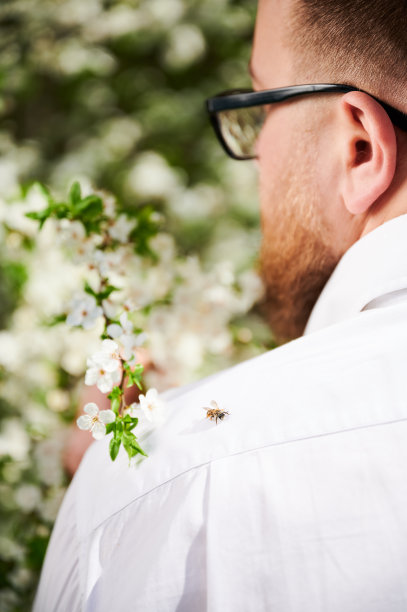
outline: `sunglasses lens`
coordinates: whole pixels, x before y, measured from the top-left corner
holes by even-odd
[[[244,159],[250,158],[256,156],[255,145],[266,117],[266,107],[262,106],[251,107],[222,111],[217,112],[220,131],[227,146],[233,153],[236,157]]]

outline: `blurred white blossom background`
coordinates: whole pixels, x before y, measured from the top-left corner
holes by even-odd
[[[29,610],[52,524],[68,481],[62,462],[63,449],[78,408],[88,355],[97,348],[100,328],[82,330],[55,324],[77,293],[89,268],[75,253],[75,241],[81,240],[86,250],[84,237],[49,220],[39,234],[38,225],[24,214],[45,207],[45,195],[36,182],[41,181],[62,198],[74,180],[79,181],[85,193],[96,187],[114,195],[123,213],[132,217],[139,210],[153,211],[160,228],[151,245],[160,258],[154,264],[136,256],[129,261],[118,256],[102,263],[114,270],[115,281],[140,310],[138,323],[147,333],[146,349],[153,366],[146,372],[146,383],[161,390],[188,382],[251,357],[273,346],[270,331],[258,313],[263,290],[255,268],[260,233],[254,165],[228,160],[216,142],[205,113],[204,99],[222,90],[248,85],[247,69],[255,6],[252,0],[6,0],[0,4],[0,556],[0,609],[5,612]],[[129,231],[127,216],[114,229],[117,241]],[[109,195],[104,195],[105,206],[109,206]]]

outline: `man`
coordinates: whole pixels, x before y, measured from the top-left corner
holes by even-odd
[[[254,40],[252,68],[255,90],[279,89],[302,84],[324,84],[323,88],[292,89],[254,97],[215,98],[208,103],[215,125],[230,153],[244,158],[258,156],[263,234],[262,260],[273,328],[285,341],[301,334],[321,288],[304,336],[267,354],[167,396],[168,422],[149,439],[149,459],[130,470],[124,457],[110,464],[104,443],[94,445],[87,454],[66,497],[50,545],[35,608],[37,612],[92,610],[267,612],[401,612],[407,610],[407,239],[407,148],[406,117],[398,111],[407,111],[407,6],[401,0],[260,0]],[[226,414],[219,424],[206,420],[202,408],[213,399]],[[256,110],[258,100],[265,104],[263,117]]]

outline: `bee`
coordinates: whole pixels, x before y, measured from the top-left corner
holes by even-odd
[[[202,408],[207,411],[206,417],[210,419],[211,420],[215,420],[216,425],[218,421],[219,420],[223,420],[226,415],[230,415],[228,414],[230,413],[220,408],[219,407],[216,401],[212,400],[210,402],[210,408],[206,407]]]

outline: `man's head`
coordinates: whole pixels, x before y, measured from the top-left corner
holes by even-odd
[[[394,127],[383,107],[370,96],[361,92],[301,96],[272,106],[257,143],[263,237],[261,261],[268,298],[268,312],[272,329],[281,341],[301,334],[315,302],[341,256],[359,238],[385,221],[407,211],[407,135]],[[261,90],[305,83],[345,83],[362,89],[407,112],[407,102],[403,96],[407,91],[407,7],[405,0],[269,0],[260,0],[251,63],[254,88]]]

